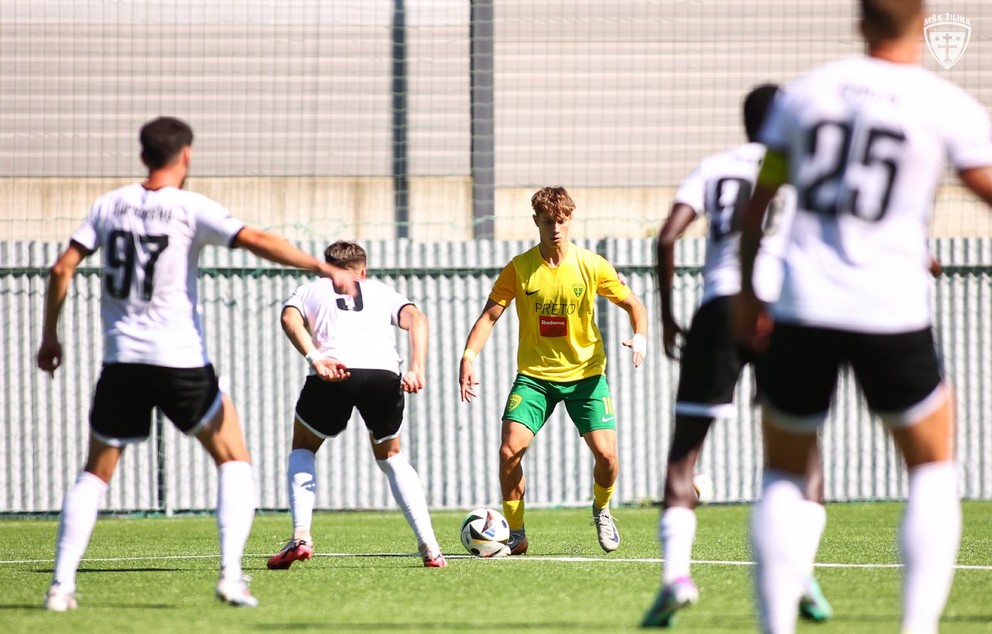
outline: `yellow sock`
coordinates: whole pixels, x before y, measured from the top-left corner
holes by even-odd
[[[524,499],[518,500],[504,500],[502,504],[503,506],[503,512],[511,530],[521,530],[524,526]]]
[[[608,507],[615,488],[615,483],[608,487],[604,487],[599,484],[594,482],[594,506],[598,509],[603,509]]]

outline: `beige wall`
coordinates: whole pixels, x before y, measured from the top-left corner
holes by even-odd
[[[393,220],[393,188],[389,178],[252,178],[191,178],[187,187],[216,199],[248,223],[277,232],[296,240],[351,238],[363,240],[396,238]],[[134,179],[0,178],[0,241],[64,241],[86,213],[93,200],[102,193]],[[577,207],[571,235],[577,239],[594,239],[602,237],[639,238],[654,236],[668,212],[675,189],[671,187],[634,187],[626,188],[569,188]],[[467,177],[424,177],[410,180],[410,239],[426,242],[472,239],[471,182]],[[934,237],[992,236],[992,212],[958,185],[947,185],[938,193],[933,232]],[[536,236],[529,200],[536,188],[509,188],[496,191],[496,239],[529,239]],[[705,224],[697,221],[688,232],[692,236],[704,235]]]

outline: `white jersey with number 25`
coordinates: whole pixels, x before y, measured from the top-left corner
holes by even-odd
[[[772,311],[778,321],[870,333],[887,333],[916,331],[930,324],[927,238],[933,210],[933,200],[947,160],[959,171],[992,164],[992,134],[988,114],[980,104],[961,89],[917,65],[895,64],[865,56],[823,65],[791,83],[777,99],[759,137],[764,144],[787,155],[790,181],[797,191],[797,210],[786,251],[782,292]]]

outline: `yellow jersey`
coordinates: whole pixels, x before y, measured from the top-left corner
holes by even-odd
[[[568,382],[603,374],[606,366],[606,357],[601,334],[595,322],[595,306],[597,294],[603,296],[615,304],[623,301],[632,293],[619,278],[613,266],[603,256],[569,243],[569,249],[559,266],[551,267],[544,260],[537,246],[515,257],[503,268],[488,298],[506,308],[515,298],[519,322],[518,373],[540,379],[558,382]]]

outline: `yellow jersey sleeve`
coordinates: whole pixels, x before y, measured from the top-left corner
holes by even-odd
[[[488,298],[503,307],[507,307],[515,297],[517,290],[517,280],[515,267],[512,260],[504,268],[499,275]]]
[[[596,267],[597,289],[597,293],[601,296],[605,297],[615,304],[624,301],[632,292],[619,277],[614,267],[604,258],[597,254],[594,256]]]

